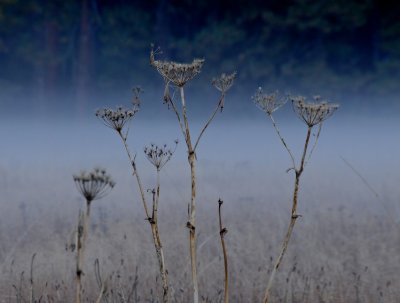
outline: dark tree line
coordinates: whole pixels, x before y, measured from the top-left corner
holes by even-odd
[[[194,57],[205,57],[208,74],[213,75],[222,70],[230,71],[237,70],[241,83],[267,83],[272,87],[283,88],[289,83],[306,91],[318,86],[355,93],[374,94],[397,90],[400,71],[400,5],[385,1],[327,0],[323,1],[297,0],[248,1],[240,0],[221,1],[165,0],[134,1],[122,0],[52,0],[0,0],[0,88],[22,87],[44,96],[50,95],[62,89],[73,89],[82,104],[92,90],[112,90],[132,85],[132,81],[140,75],[142,84],[155,78],[149,66],[148,57],[151,42],[161,46],[165,57],[180,61],[190,60]]]

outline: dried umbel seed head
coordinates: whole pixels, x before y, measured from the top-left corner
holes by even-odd
[[[171,158],[176,149],[179,140],[175,140],[175,147],[173,150],[168,148],[166,144],[160,147],[160,146],[153,144],[144,148],[144,152],[147,158],[155,167],[158,171],[162,169],[162,168]]]
[[[224,73],[218,78],[213,78],[212,83],[213,86],[224,94],[230,89],[233,84],[234,80],[236,77],[236,72],[232,72],[234,73],[227,75]]]
[[[252,97],[253,101],[256,105],[256,106],[269,115],[270,115],[275,111],[284,105],[287,101],[287,99],[279,96],[277,92],[275,92],[271,94],[264,94],[262,89],[263,88],[259,87],[256,92],[254,96]]]
[[[115,182],[111,179],[110,175],[108,175],[104,169],[96,168],[93,171],[89,172],[82,171],[79,175],[73,175],[73,178],[78,190],[85,198],[89,203],[94,200],[99,199],[103,197],[115,186]]]
[[[121,132],[121,131],[126,124],[132,119],[138,110],[138,108],[128,109],[124,109],[124,108],[120,106],[115,109],[116,110],[110,109],[100,109],[96,111],[95,115],[102,120],[105,125],[117,131],[117,132]]]
[[[170,82],[179,87],[183,87],[186,83],[192,79],[198,74],[199,74],[204,63],[204,59],[194,59],[192,63],[179,63],[171,61],[163,61],[155,60],[155,54],[154,50],[151,50],[150,59],[150,64],[156,68],[159,73],[163,76],[166,82]]]
[[[317,96],[314,97],[314,102],[306,102],[306,98],[302,96],[295,96],[290,98],[293,104],[293,108],[299,118],[305,122],[310,128],[321,123],[328,118],[339,108],[339,104],[329,103],[325,101],[322,101],[321,97]]]

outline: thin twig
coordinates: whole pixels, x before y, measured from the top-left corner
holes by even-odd
[[[272,115],[273,114],[268,114],[272,122],[274,128],[278,136],[288,153],[291,159],[293,167],[291,168],[295,169],[296,168],[295,159],[293,155],[286,142],[282,136],[276,123]]]
[[[106,292],[106,287],[105,283],[103,283],[100,271],[99,259],[96,259],[94,265],[95,269],[94,270],[97,283],[100,288],[100,290],[97,298],[96,303],[100,303],[103,296]]]
[[[223,202],[220,198],[218,202],[219,206],[218,210],[219,220],[220,234],[221,244],[223,252],[224,264],[224,303],[228,303],[229,301],[229,293],[228,274],[228,263],[226,247],[224,239],[225,234],[227,233],[227,228],[223,227],[222,220],[221,209]]]
[[[323,122],[322,122],[318,124],[318,131],[315,138],[314,143],[310,151],[306,161],[305,160],[304,168],[307,165],[313,153],[318,141],[322,128],[322,126]]]
[[[35,252],[32,256],[31,260],[30,273],[30,303],[31,303],[35,302],[34,293],[34,289],[33,272],[33,268],[34,260],[36,256],[36,254]]]
[[[85,225],[84,221],[85,221],[84,215],[81,210],[79,213],[78,222],[78,226],[76,236],[77,237],[76,242],[77,255],[76,256],[76,290],[75,303],[80,303],[81,301],[81,280],[83,272],[82,270],[83,264],[84,236],[84,225]]]
[[[340,156],[340,157],[347,166],[355,173],[369,190],[378,198],[379,198],[379,194],[378,194],[364,177],[356,170],[354,166],[350,164],[351,163],[344,158],[345,157]]]
[[[196,149],[203,134],[210,124],[214,118],[216,114],[221,107],[222,103],[224,99],[224,94],[222,94],[218,102],[216,107],[207,121],[201,131],[197,139],[193,149],[196,151]]]
[[[136,178],[139,189],[139,190],[141,197],[146,216],[146,219],[149,219],[150,217],[148,209],[144,191],[141,181],[141,180],[137,171],[135,159],[132,157],[128,146],[126,140],[127,140],[119,130],[118,133],[123,143],[128,157],[133,171],[133,173]]]
[[[180,128],[184,137],[184,139],[186,135],[184,125],[182,123],[180,115],[178,110],[173,100],[173,97],[169,99],[169,101],[176,115]]]

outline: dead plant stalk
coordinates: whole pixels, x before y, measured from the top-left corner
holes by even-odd
[[[222,219],[222,212],[221,210],[223,202],[220,198],[218,202],[219,206],[218,211],[219,220],[220,236],[221,244],[223,252],[224,264],[224,303],[228,303],[229,301],[229,289],[228,270],[228,260],[226,247],[224,238],[227,232],[228,232],[226,228],[224,226],[223,228]]]
[[[122,141],[132,169],[132,173],[136,180],[147,221],[148,221],[150,225],[157,258],[162,282],[163,294],[163,303],[169,303],[169,291],[168,272],[165,263],[164,253],[159,231],[157,213],[160,190],[159,171],[164,164],[169,160],[172,153],[160,154],[158,157],[164,157],[168,154],[169,157],[161,159],[162,165],[157,166],[157,188],[155,196],[153,198],[152,212],[150,213],[144,190],[137,167],[135,157],[131,153],[127,141],[129,130],[129,126],[127,126],[127,130],[123,132],[124,128],[137,112],[140,106],[140,99],[139,97],[142,92],[141,87],[136,87],[133,89],[134,97],[132,109],[125,109],[118,106],[116,110],[108,109],[96,110],[96,116],[102,120],[105,125],[115,130]],[[166,160],[163,163],[162,160]]]
[[[293,168],[295,171],[295,179],[293,195],[292,202],[292,207],[290,221],[280,252],[272,270],[267,286],[263,300],[263,303],[269,303],[269,296],[273,283],[276,273],[279,268],[283,258],[287,250],[288,246],[293,230],[294,226],[299,215],[297,214],[298,196],[300,178],[304,170],[305,158],[306,156],[310,138],[312,127],[308,126],[307,133],[302,156],[300,166],[299,168]],[[284,144],[287,148],[285,141],[281,138],[281,139]]]
[[[269,303],[269,297],[275,276],[280,266],[288,247],[295,223],[299,216],[297,213],[299,185],[301,176],[314,150],[320,135],[323,121],[330,117],[336,111],[339,106],[322,100],[318,95],[313,98],[315,102],[307,103],[304,96],[297,96],[291,97],[294,112],[307,126],[307,132],[299,167],[296,167],[295,159],[285,140],[284,140],[274,119],[272,113],[281,107],[286,103],[287,99],[278,96],[278,93],[268,94],[264,94],[262,88],[259,88],[253,98],[256,105],[268,115],[272,122],[274,128],[281,142],[291,158],[292,164],[288,171],[294,170],[295,174],[295,178],[293,194],[291,215],[289,225],[282,244],[280,252],[276,260],[269,279],[262,302]],[[318,124],[318,130],[314,140],[314,144],[308,154],[308,150],[312,129]],[[309,158],[306,159],[307,153]]]
[[[73,176],[74,181],[78,190],[86,200],[86,210],[84,214],[81,210],[79,214],[78,225],[76,236],[76,248],[77,252],[76,259],[76,291],[75,302],[80,303],[82,300],[82,280],[84,264],[84,256],[87,242],[91,205],[92,202],[103,197],[115,186],[114,182],[104,169],[95,168],[92,172],[86,173],[85,171],[78,175]]]
[[[233,84],[236,74],[235,72],[229,75],[223,74],[218,79],[213,79],[212,84],[221,92],[221,96],[214,110],[202,128],[198,136],[196,141],[192,141],[189,124],[184,89],[185,84],[199,74],[204,63],[204,59],[194,59],[192,63],[179,63],[171,61],[165,61],[155,60],[155,55],[161,51],[152,49],[150,53],[150,64],[156,68],[165,81],[164,102],[173,109],[177,118],[178,122],[186,143],[188,155],[188,162],[190,167],[191,181],[191,198],[189,203],[187,228],[189,229],[189,244],[191,264],[192,283],[193,291],[193,303],[199,303],[199,297],[197,266],[196,237],[196,191],[197,187],[196,180],[196,150],[201,139],[204,133],[216,115],[219,109],[222,111],[224,104],[224,100],[225,94]],[[181,102],[181,113],[174,101],[174,96],[171,97],[169,93],[169,86],[172,85],[179,90]]]
[[[127,139],[125,135],[123,135],[121,131],[117,131],[121,139],[122,140],[132,168],[133,174],[135,176],[136,180],[139,190],[143,206],[145,211],[146,217],[151,227],[152,236],[156,252],[156,256],[158,261],[159,269],[162,281],[163,295],[163,303],[169,303],[169,290],[168,273],[165,262],[164,253],[160,236],[159,232],[158,221],[158,203],[160,191],[159,170],[157,170],[157,185],[156,196],[153,200],[152,214],[150,215],[148,208],[144,189],[139,175],[137,169],[135,158],[131,156],[129,148],[127,144]]]

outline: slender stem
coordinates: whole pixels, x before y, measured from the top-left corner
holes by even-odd
[[[160,274],[161,274],[163,293],[163,302],[165,303],[169,302],[169,289],[168,276],[168,272],[165,265],[165,260],[162,246],[159,234],[159,230],[158,225],[157,223],[152,223],[151,226],[153,239],[155,247],[157,257],[159,265]]]
[[[158,222],[158,206],[160,194],[160,171],[161,170],[157,169],[156,183],[155,198],[154,207],[153,216],[153,220],[156,222]]]
[[[181,118],[176,106],[173,100],[173,99],[172,97],[169,101],[175,113],[181,130],[184,137],[186,137],[185,132],[185,128],[182,123],[181,120]]]
[[[154,195],[153,211],[153,215],[151,225],[154,243],[159,264],[162,282],[163,292],[163,302],[165,303],[169,302],[169,289],[168,276],[168,272],[165,265],[165,260],[160,237],[159,233],[158,220],[158,205],[160,193],[160,171],[161,170],[157,169],[157,180],[156,189]]]
[[[194,146],[194,151],[195,151],[203,134],[210,124],[214,118],[216,114],[217,113],[219,108],[221,108],[222,103],[224,99],[224,94],[222,94],[218,102],[216,107],[209,118],[205,124],[198,137]]]
[[[81,265],[82,259],[81,255],[82,253],[82,239],[83,233],[82,216],[80,212],[78,223],[78,227],[76,244],[77,248],[77,254],[76,259],[77,257],[76,266],[76,290],[75,303],[80,303],[81,301],[81,289],[82,263]]]
[[[307,150],[309,143],[312,127],[313,126],[308,126],[306,139],[305,143],[301,160],[300,167],[298,171],[299,175],[303,172],[305,163],[306,153],[307,155]]]
[[[34,260],[36,256],[36,254],[35,252],[32,256],[31,260],[30,275],[30,303],[34,303],[35,302],[34,289],[33,284],[34,286],[33,275],[33,268]]]
[[[305,160],[304,167],[309,163],[307,162],[309,162],[312,155],[317,144],[322,128],[322,126],[323,122],[322,122],[318,124],[318,130],[315,138],[314,143],[311,149],[310,150],[309,154],[306,161]]]
[[[97,298],[96,303],[100,303],[102,299],[104,292],[105,288],[104,290],[104,284],[102,284],[101,287],[99,294]]]
[[[180,91],[182,106],[182,114],[184,122],[184,133],[185,141],[187,145],[188,149],[188,152],[194,152],[194,150],[192,147],[191,137],[190,133],[189,124],[187,116],[186,103],[185,98],[184,91],[183,87],[180,87]]]
[[[133,170],[133,174],[135,175],[139,189],[141,197],[147,218],[151,226],[153,240],[155,247],[157,259],[159,264],[159,268],[162,280],[163,294],[163,303],[169,303],[169,293],[168,272],[166,268],[164,254],[160,237],[159,233],[158,222],[158,204],[160,192],[159,170],[157,170],[157,186],[155,196],[153,196],[153,200],[152,215],[151,217],[148,209],[144,191],[137,169],[135,159],[131,155],[126,141],[126,137],[123,136],[121,132],[118,132],[122,140]]]
[[[147,219],[151,218],[150,217],[147,205],[144,191],[139,174],[137,172],[136,164],[135,160],[131,155],[129,148],[127,144],[126,139],[121,132],[120,130],[118,133],[123,143],[127,154],[131,165],[133,170],[133,173],[136,178],[140,193],[142,201],[146,216]]]
[[[180,87],[180,91],[182,104],[182,114],[184,122],[185,132],[185,141],[187,145],[188,151],[188,161],[190,166],[191,176],[191,199],[189,211],[189,220],[187,226],[189,229],[189,240],[191,263],[192,278],[193,288],[193,302],[198,303],[198,282],[197,271],[196,238],[195,220],[196,212],[196,175],[195,170],[196,158],[194,149],[192,147],[189,125],[187,116],[185,99],[183,87]]]
[[[229,295],[228,274],[228,263],[226,246],[225,244],[224,237],[227,232],[227,229],[223,227],[222,222],[221,208],[224,201],[220,200],[219,201],[219,219],[220,235],[222,250],[223,250],[224,264],[224,303],[228,303],[229,301]]]
[[[286,142],[282,136],[272,115],[272,114],[267,115],[269,116],[272,122],[274,128],[279,138],[287,151],[288,152],[292,162],[293,168],[294,170],[296,167],[295,160],[293,155]]]
[[[293,195],[292,206],[290,221],[280,252],[272,270],[265,292],[264,297],[262,303],[269,303],[269,297],[275,276],[279,268],[285,254],[287,250],[294,226],[296,221],[299,216],[297,213],[298,198],[299,184],[301,175],[304,169],[305,159],[309,142],[312,127],[308,127],[307,133],[300,165],[299,169],[295,169],[295,179]]]
[[[81,303],[82,287],[82,277],[83,273],[84,255],[86,244],[88,232],[88,223],[90,215],[90,209],[91,201],[87,199],[86,204],[86,210],[85,214],[80,213],[79,218],[78,224],[77,239],[77,253],[76,276],[76,285],[77,283],[76,292],[76,303]]]

